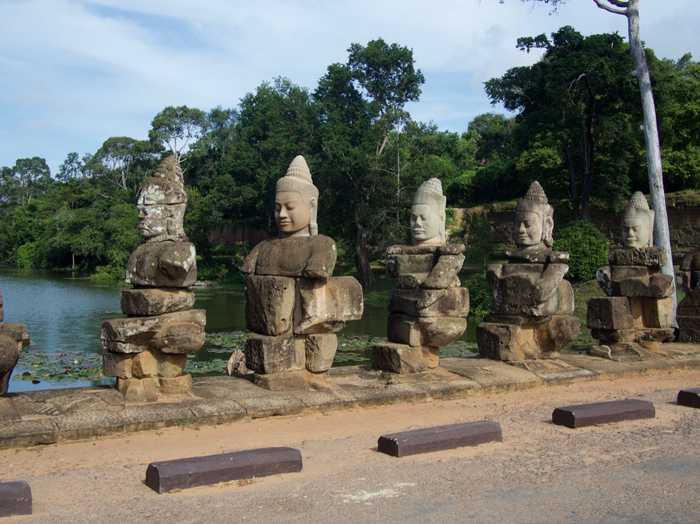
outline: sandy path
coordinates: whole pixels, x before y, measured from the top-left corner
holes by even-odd
[[[416,522],[451,520],[444,512],[461,506],[467,488],[471,499],[489,500],[489,493],[510,485],[509,496],[528,486],[550,483],[556,490],[568,485],[564,480],[569,474],[583,474],[582,483],[608,470],[613,471],[656,460],[689,462],[682,457],[700,457],[694,446],[700,429],[700,413],[671,403],[678,388],[700,385],[700,370],[657,372],[641,377],[536,388],[525,391],[476,395],[464,399],[366,408],[247,421],[197,428],[172,428],[103,439],[0,452],[4,479],[24,479],[32,483],[35,516],[15,519],[22,522],[195,522],[362,521],[373,521],[393,505],[398,505],[392,517],[407,511]],[[142,484],[147,463],[155,461],[266,446],[289,446],[301,448],[305,465],[302,473],[196,489],[159,496]],[[404,429],[482,419],[498,420],[503,428],[504,442],[416,456],[398,460],[375,452],[377,435]],[[549,424],[552,409],[559,405],[639,396],[656,402],[657,419],[572,430]],[[683,513],[700,517],[700,505],[695,494],[700,488],[700,472],[694,469],[696,485],[691,487],[681,473],[674,497],[687,490],[690,507]],[[514,521],[527,521],[526,514],[513,514]],[[595,498],[589,501],[589,510],[596,510]],[[635,470],[627,468],[624,475],[632,475]],[[534,503],[538,494],[526,498]]]

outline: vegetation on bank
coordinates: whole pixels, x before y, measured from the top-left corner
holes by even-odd
[[[271,207],[275,182],[296,154],[306,155],[320,191],[319,224],[337,241],[341,267],[353,267],[364,284],[371,280],[371,263],[381,258],[387,245],[407,239],[407,212],[413,191],[425,178],[440,176],[451,207],[465,207],[520,197],[531,181],[538,178],[551,198],[568,203],[569,209],[557,215],[571,217],[571,228],[558,231],[560,247],[572,251],[572,278],[586,280],[603,255],[603,248],[594,231],[584,223],[594,201],[616,210],[632,190],[648,190],[638,90],[627,45],[618,34],[582,35],[569,26],[551,34],[520,38],[516,45],[524,52],[542,48],[545,56],[533,66],[517,67],[485,83],[488,98],[514,112],[515,117],[486,113],[471,120],[465,133],[452,133],[412,119],[405,104],[419,99],[424,79],[410,49],[378,39],[363,45],[351,44],[346,62],[329,65],[312,91],[280,78],[260,86],[235,108],[216,108],[208,112],[188,107],[168,107],[154,117],[147,141],[124,137],[109,137],[97,151],[86,154],[69,153],[57,173],[51,174],[45,161],[38,157],[17,159],[14,165],[0,168],[0,262],[24,268],[72,268],[90,273],[101,283],[121,279],[128,255],[139,242],[135,195],[142,180],[168,151],[181,154],[189,198],[185,229],[198,249],[201,280],[236,278],[233,264],[245,255],[248,239],[273,232]],[[687,55],[677,60],[659,59],[647,48],[660,125],[666,190],[700,190],[700,64]],[[467,257],[470,265],[484,268],[497,246],[488,245],[488,237],[475,235]],[[239,243],[232,247],[220,233],[227,226],[232,228]],[[595,244],[583,258],[573,255],[583,242]],[[469,282],[474,297],[481,296],[482,279]],[[472,301],[477,312],[488,298]]]

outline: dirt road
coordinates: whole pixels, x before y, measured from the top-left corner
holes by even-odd
[[[655,372],[643,377],[554,386],[495,394],[480,394],[460,400],[398,405],[239,422],[222,426],[142,432],[126,436],[28,449],[0,451],[3,479],[29,480],[34,494],[34,516],[0,520],[6,522],[68,523],[137,522],[334,522],[413,522],[700,522],[700,411],[674,405],[675,394],[679,388],[700,385],[700,370]],[[142,483],[148,462],[263,446],[292,446],[301,449],[305,467],[301,473],[226,484],[158,496]],[[376,452],[376,440],[379,434],[418,427],[482,419],[498,420],[502,425],[505,442],[396,459]],[[574,430],[550,424],[551,410],[559,405],[632,397],[654,400],[657,418]]]

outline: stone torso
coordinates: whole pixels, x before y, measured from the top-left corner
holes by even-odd
[[[246,258],[242,267],[243,272],[248,274],[316,278],[329,278],[332,274],[335,266],[337,255],[335,244],[331,238],[323,235],[305,237],[291,237],[267,240],[259,243]]]

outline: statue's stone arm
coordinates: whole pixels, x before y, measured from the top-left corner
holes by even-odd
[[[332,276],[336,262],[337,254],[335,243],[331,238],[321,235],[312,238],[314,243],[311,253],[304,269],[302,275],[309,278],[316,278],[325,279]]]
[[[550,264],[546,264],[544,270],[536,288],[537,293],[535,298],[540,302],[544,302],[550,298],[557,290],[566,273],[568,272],[569,267],[567,264],[555,263]]]
[[[259,255],[260,249],[260,243],[254,247],[246,257],[243,262],[239,269],[242,273],[247,274],[254,274],[256,269],[257,259]]]

